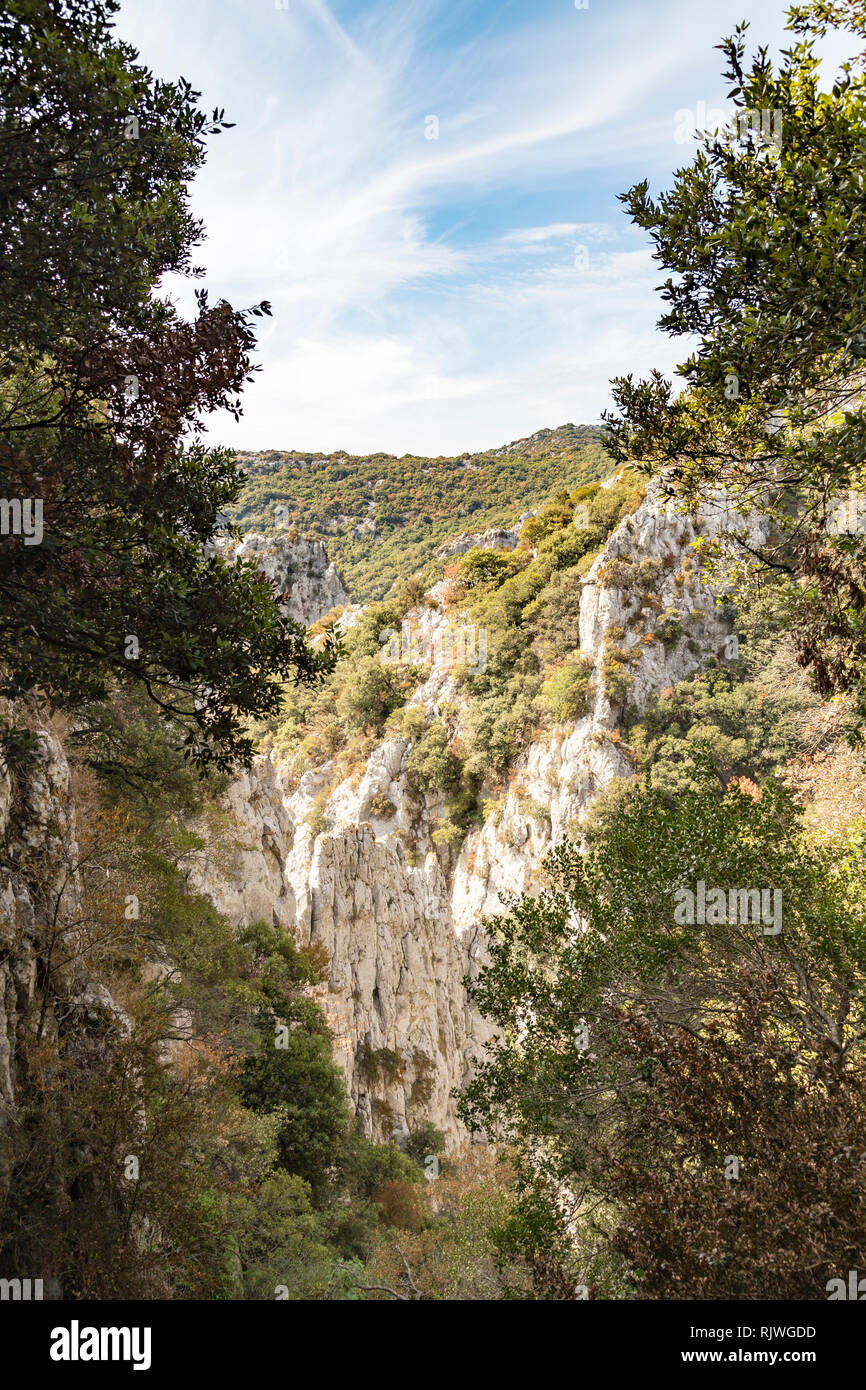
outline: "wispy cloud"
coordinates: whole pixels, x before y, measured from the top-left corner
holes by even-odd
[[[490,445],[564,420],[595,419],[608,400],[608,376],[672,363],[675,351],[655,334],[657,269],[615,194],[648,171],[662,179],[689,154],[673,141],[674,112],[701,99],[717,106],[725,95],[712,46],[739,16],[741,0],[720,0],[713,15],[685,0],[593,0],[590,11],[576,11],[563,0],[537,0],[531,5],[475,0],[290,1],[285,10],[266,0],[190,0],[181,13],[174,0],[124,0],[119,26],[162,76],[188,75],[209,104],[223,104],[238,126],[217,140],[194,189],[194,205],[209,230],[201,255],[214,290],[241,304],[269,298],[276,314],[261,338],[262,371],[248,395],[244,422],[212,421],[213,437],[243,446],[446,452]],[[776,34],[784,5],[769,1],[761,36]],[[177,284],[170,289],[188,302],[191,287]]]

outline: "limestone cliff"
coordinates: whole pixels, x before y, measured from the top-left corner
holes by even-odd
[[[326,547],[319,541],[305,538],[291,539],[287,536],[266,536],[249,533],[239,542],[223,538],[215,543],[215,549],[229,560],[241,559],[254,561],[263,574],[271,580],[286,615],[305,626],[310,626],[335,607],[348,603],[349,596],[334,564],[329,561]]]
[[[455,1137],[460,1134],[451,1089],[463,1083],[489,1031],[468,1002],[462,978],[476,971],[484,953],[484,919],[502,908],[503,896],[531,889],[548,849],[576,830],[597,792],[631,768],[617,742],[621,710],[606,692],[604,662],[611,637],[626,656],[632,680],[629,701],[641,708],[649,695],[682,679],[709,655],[730,656],[729,633],[689,546],[698,534],[711,535],[732,524],[722,504],[704,508],[695,523],[662,503],[652,486],[644,502],[621,522],[586,576],[580,602],[580,647],[593,666],[593,707],[578,721],[558,726],[523,750],[504,800],[465,840],[457,855],[437,850],[431,837],[443,805],[439,795],[414,795],[405,775],[411,741],[392,736],[377,746],[360,775],[331,786],[334,768],[328,763],[296,777],[264,756],[228,790],[224,803],[236,826],[237,853],[230,871],[201,863],[196,882],[237,922],[262,917],[280,924],[302,944],[321,942],[330,956],[330,976],[323,994],[354,1103],[368,1133],[380,1137],[401,1136],[427,1118]],[[665,616],[664,640],[639,635],[641,598],[622,578],[641,561],[653,571],[653,603]],[[434,659],[431,674],[411,699],[435,715],[443,702],[460,700],[448,661]],[[408,616],[436,652],[435,638],[450,624],[444,583]]]
[[[125,1015],[106,988],[96,980],[76,950],[80,927],[81,887],[75,811],[70,794],[70,772],[62,743],[51,730],[34,731],[33,746],[19,766],[0,765],[0,841],[4,863],[0,880],[0,1197],[10,1181],[12,1148],[10,1121],[21,1098],[23,1058],[31,1054],[34,1036],[59,1048],[104,1031],[106,1025],[124,1027]]]

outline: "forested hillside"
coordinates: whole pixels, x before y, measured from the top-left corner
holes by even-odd
[[[435,573],[429,564],[439,544],[463,531],[481,532],[492,527],[513,526],[525,512],[535,509],[557,490],[595,481],[611,473],[611,460],[602,447],[600,427],[565,425],[483,453],[452,458],[396,457],[384,454],[356,458],[343,453],[328,455],[275,451],[237,456],[247,478],[237,503],[226,511],[229,518],[246,530],[268,533],[285,528],[327,540],[330,554],[356,603],[382,598],[395,582],[418,571],[427,580]]]

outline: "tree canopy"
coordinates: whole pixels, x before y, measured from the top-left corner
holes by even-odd
[[[735,117],[726,128],[704,133],[693,163],[677,172],[671,188],[654,199],[644,179],[622,197],[634,222],[648,231],[667,277],[660,291],[668,306],[658,325],[672,337],[696,336],[697,346],[679,366],[680,392],[657,371],[644,381],[622,376],[613,384],[617,411],[607,416],[611,454],[662,475],[670,491],[690,506],[723,487],[743,514],[756,507],[773,520],[765,545],[755,546],[736,523],[731,536],[734,587],[743,596],[756,586],[774,590],[782,618],[794,631],[800,661],[811,669],[823,694],[858,691],[860,723],[865,711],[861,668],[866,654],[866,494],[863,362],[866,355],[866,285],[863,275],[866,79],[862,59],[845,63],[831,84],[824,81],[814,42],[832,26],[866,38],[866,7],[858,0],[851,4],[811,3],[792,7],[787,23],[795,38],[776,67],[761,46],[747,59],[745,24],[722,45]]]
[[[570,843],[552,853],[549,886],[537,897],[525,896],[491,925],[490,964],[467,986],[498,1035],[461,1101],[466,1122],[514,1145],[522,1161],[531,1217],[540,1197],[575,1216],[574,1266],[599,1297],[626,1290],[652,1297],[821,1297],[826,1278],[864,1257],[866,1218],[854,1156],[866,1141],[864,862],[859,832],[845,846],[811,844],[791,796],[779,786],[720,789],[716,774],[706,767],[702,786],[677,794],[637,783],[615,807],[585,853]],[[797,1159],[791,1167],[790,1131],[797,1130]]]
[[[160,287],[166,273],[200,276],[190,257],[203,232],[189,210],[188,183],[204,159],[206,138],[228,126],[221,111],[206,115],[188,81],[158,81],[112,30],[117,0],[11,0],[0,20],[0,489],[10,505],[0,540],[3,651],[1,692],[10,698],[36,693],[61,706],[97,705],[121,684],[138,684],[158,704],[192,757],[224,764],[251,751],[243,720],[278,708],[281,678],[313,675],[327,660],[308,649],[300,629],[282,616],[269,585],[250,564],[229,565],[206,549],[224,510],[237,498],[240,482],[232,455],[202,444],[203,417],[219,408],[240,413],[240,391],[253,378],[254,319],[270,312],[267,302],[240,311],[198,289],[196,317],[187,322]],[[31,534],[16,523],[18,504],[26,504]]]

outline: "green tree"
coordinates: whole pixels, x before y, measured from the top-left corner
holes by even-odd
[[[733,784],[724,793],[710,772],[701,786],[675,796],[639,783],[616,805],[586,854],[566,843],[552,855],[550,885],[538,898],[526,897],[491,926],[490,965],[467,987],[499,1034],[461,1100],[465,1122],[516,1145],[530,1199],[576,1203],[578,1255],[589,1270],[582,1280],[602,1292],[618,1279],[634,1289],[644,1273],[652,1289],[683,1287],[708,1250],[719,1249],[697,1296],[746,1296],[731,1267],[738,1263],[750,1297],[767,1296],[766,1271],[778,1270],[780,1296],[807,1297],[809,1249],[820,1252],[817,1268],[846,1268],[850,1248],[863,1249],[866,1211],[853,1200],[854,1183],[835,1175],[834,1163],[850,1166],[850,1146],[866,1139],[863,1093],[866,1010],[866,861],[858,832],[847,846],[810,844],[791,796],[771,783],[748,794]],[[813,1145],[813,1161],[797,1182],[780,1182],[782,1118],[787,1112]],[[686,1225],[651,1261],[646,1252],[665,1227],[661,1174],[672,1172],[683,1169],[675,1210]],[[657,1069],[673,1063],[683,1038],[695,1040],[695,1087],[656,1081]],[[750,1166],[751,1183],[724,1188],[727,1154]],[[768,1234],[783,1191],[791,1235],[774,1246]],[[690,1119],[703,1107],[707,1124],[688,1141]],[[712,911],[699,911],[699,894],[721,891]],[[759,914],[746,888],[766,893]],[[718,1062],[727,1047],[739,1060],[727,1068]],[[834,1098],[849,1097],[848,1120]],[[810,1244],[799,1237],[811,1225]]]
[[[273,1030],[263,1033],[258,1053],[248,1058],[243,1069],[241,1094],[245,1104],[259,1113],[280,1113],[280,1123],[277,1135],[278,1162],[286,1171],[305,1179],[320,1196],[335,1166],[343,1162],[353,1121],[342,1073],[333,1059],[331,1041],[322,1015],[320,1032],[307,1027],[287,1025],[288,1034],[279,1035]]]
[[[0,693],[15,698],[37,691],[59,706],[101,705],[118,686],[138,685],[157,704],[192,757],[225,765],[252,750],[242,720],[280,707],[280,677],[311,676],[328,661],[307,649],[301,630],[281,615],[269,585],[248,563],[232,566],[207,550],[222,511],[239,495],[240,477],[227,451],[205,449],[197,436],[202,416],[221,408],[240,413],[239,395],[252,370],[253,319],[270,311],[266,303],[242,312],[197,290],[197,317],[187,322],[157,287],[166,272],[200,275],[190,256],[203,231],[188,211],[187,183],[204,158],[206,136],[227,126],[220,110],[207,117],[188,82],[159,82],[112,33],[117,0],[11,0],[0,17],[0,483],[4,498],[30,502],[42,532],[0,536],[3,658]]]
[[[806,3],[790,9],[788,25],[797,37],[775,67],[762,47],[747,61],[745,25],[722,44],[735,117],[729,128],[705,134],[693,163],[677,172],[671,190],[653,199],[644,179],[622,197],[634,222],[650,233],[658,262],[670,273],[661,292],[668,306],[658,325],[671,335],[697,337],[697,348],[676,368],[684,388],[678,395],[658,371],[642,382],[626,376],[613,383],[618,412],[607,416],[610,453],[661,475],[667,490],[692,506],[724,486],[737,512],[763,511],[772,523],[761,545],[734,515],[726,548],[734,586],[744,598],[755,587],[776,591],[780,616],[793,630],[800,661],[811,670],[822,693],[859,691],[859,720],[866,716],[862,671],[866,648],[866,488],[862,364],[866,351],[866,286],[862,275],[864,145],[866,84],[862,58],[843,65],[830,88],[823,84],[814,41],[829,27],[844,27],[866,38],[866,7],[858,0],[851,4]]]

